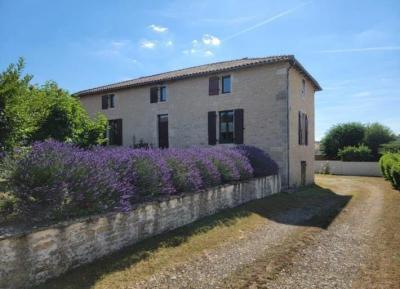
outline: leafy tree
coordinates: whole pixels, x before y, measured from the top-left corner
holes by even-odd
[[[364,141],[365,145],[367,145],[371,150],[372,154],[375,159],[379,159],[379,148],[382,144],[386,144],[395,140],[396,138],[395,134],[391,131],[391,129],[381,124],[377,123],[373,123],[366,126]]]
[[[21,57],[16,64],[9,65],[7,69],[0,74],[0,150],[8,150],[18,142],[22,142],[28,135],[32,126],[31,119],[26,109],[29,102],[27,98],[32,88],[29,84],[32,78],[31,75],[22,76],[22,71],[24,67],[24,61]]]
[[[9,150],[15,146],[28,145],[37,140],[42,140],[50,138],[62,141],[72,142],[82,146],[87,146],[104,143],[105,141],[104,134],[107,124],[106,116],[98,115],[93,119],[91,119],[81,105],[78,99],[72,96],[66,91],[58,87],[56,83],[50,81],[41,86],[29,84],[33,76],[29,75],[22,76],[24,65],[23,59],[19,59],[18,64],[11,64],[4,72],[0,74],[0,150]]]
[[[321,146],[322,150],[327,157],[331,159],[337,159],[339,150],[345,147],[350,146],[358,146],[363,143],[365,132],[365,128],[363,124],[356,122],[349,123],[339,124],[332,127],[321,141]]]

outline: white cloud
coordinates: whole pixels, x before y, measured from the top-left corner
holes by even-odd
[[[210,50],[206,50],[204,53],[205,56],[214,56],[214,53],[211,51]]]
[[[202,41],[205,45],[218,46],[221,44],[221,40],[218,38],[212,35],[208,34],[204,34],[202,40]]]
[[[142,48],[151,49],[155,48],[156,44],[156,42],[154,41],[146,40],[142,40],[140,44],[140,45]]]
[[[168,28],[166,27],[161,26],[152,24],[152,25],[149,26],[150,29],[155,32],[159,33],[163,33],[168,31]]]
[[[165,46],[168,47],[174,46],[173,45],[173,41],[171,40],[169,40],[165,42]]]
[[[215,56],[213,52],[209,50],[200,49],[190,48],[192,49],[182,50],[183,54],[188,55],[193,55],[209,57]]]

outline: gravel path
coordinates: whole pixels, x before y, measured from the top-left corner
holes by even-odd
[[[324,178],[324,184],[331,188],[336,188],[342,194],[352,194],[354,190],[361,191],[350,204],[334,221],[327,230],[319,229],[311,245],[306,245],[295,253],[289,264],[280,269],[274,277],[266,280],[262,285],[255,283],[244,288],[352,288],[352,282],[358,277],[358,270],[362,264],[369,250],[368,241],[373,236],[377,221],[382,209],[383,199],[383,194],[380,187],[352,179],[341,178],[339,182],[335,179]],[[184,263],[155,274],[138,284],[132,284],[127,288],[213,288],[237,288],[234,283],[229,284],[230,279],[234,282],[236,273],[244,266],[250,267],[258,259],[263,258],[278,246],[293,241],[290,237],[308,228],[303,226],[296,226],[293,221],[301,223],[326,210],[333,205],[328,203],[324,207],[314,208],[293,209],[285,212],[277,218],[283,222],[268,221],[256,230],[231,242],[225,242],[223,246],[205,252],[199,257],[189,259]]]
[[[357,200],[351,203],[331,225],[328,230],[320,229],[312,246],[306,246],[297,252],[288,268],[283,268],[275,277],[265,282],[261,288],[350,288],[368,250],[368,240],[373,234],[373,229],[382,209],[383,193],[378,186],[364,185],[360,180],[357,184],[357,188],[365,190],[362,195],[356,196]],[[285,243],[290,236],[302,230],[306,230],[308,227],[296,226],[294,221],[301,223],[329,208],[333,204],[325,204],[326,208],[311,208],[293,209],[285,212],[278,217],[280,222],[269,221],[264,225],[253,232],[215,249],[206,251],[199,257],[193,258],[177,266],[155,274],[146,280],[130,286],[128,288],[230,288],[229,279],[244,265],[250,266],[253,262],[269,253],[275,247]],[[354,191],[354,180],[347,180],[343,178],[338,182],[336,178],[332,183],[324,179],[329,187],[340,187],[341,193],[345,194]],[[259,288],[256,283],[249,288]]]
[[[357,200],[337,218],[329,228],[320,233],[317,238],[314,246],[307,247],[300,251],[296,257],[288,270],[281,271],[277,277],[265,284],[265,288],[277,288],[281,289],[288,288],[316,288],[320,289],[327,288],[353,288],[353,281],[359,278],[359,270],[362,266],[368,253],[370,243],[369,242],[373,237],[383,206],[383,196],[384,192],[380,187],[359,181],[357,184],[357,189],[363,189],[362,195],[356,196]],[[331,183],[329,187],[341,187],[342,193],[351,193],[354,189],[354,179],[350,185],[346,179],[342,179],[339,184],[335,179],[335,184]]]

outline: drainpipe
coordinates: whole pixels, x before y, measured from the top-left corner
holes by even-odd
[[[287,163],[287,185],[288,189],[290,186],[290,182],[289,184],[290,178],[290,117],[289,94],[289,72],[290,70],[293,66],[294,65],[292,61],[290,61],[289,64],[289,66],[287,70],[287,80],[286,84],[287,94],[287,107],[286,109],[287,113],[286,117],[287,117],[286,121],[287,125],[287,158],[288,156]]]

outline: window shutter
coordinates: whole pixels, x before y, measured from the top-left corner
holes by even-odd
[[[103,110],[108,108],[108,95],[103,95],[102,98],[102,108]]]
[[[215,111],[211,111],[209,112],[208,113],[208,141],[209,145],[216,145],[216,113]]]
[[[305,116],[305,145],[308,145],[308,118],[306,113]]]
[[[209,78],[209,95],[218,95],[219,93],[219,78],[218,76],[214,76]]]
[[[116,126],[115,130],[116,128],[115,135],[115,144],[118,145],[122,145],[122,119],[117,119],[116,122]]]
[[[298,144],[301,145],[302,143],[302,133],[301,118],[301,113],[299,110],[298,115]]]
[[[235,109],[234,112],[234,143],[237,144],[243,144],[244,142],[244,110],[242,109]]]
[[[158,101],[158,87],[151,87],[150,90],[150,103],[157,103]]]

